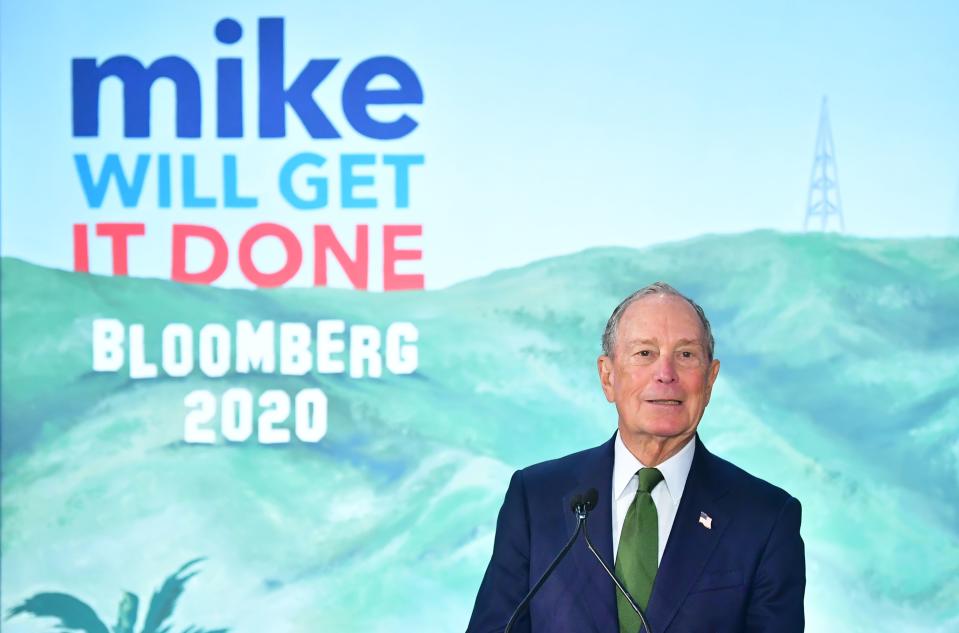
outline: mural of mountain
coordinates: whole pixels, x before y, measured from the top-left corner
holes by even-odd
[[[241,632],[388,631],[462,631],[491,549],[495,519],[509,476],[516,468],[603,442],[615,429],[615,412],[602,396],[594,371],[600,335],[610,311],[628,292],[660,278],[698,299],[713,322],[722,370],[700,432],[711,450],[794,493],[803,503],[808,575],[808,631],[955,631],[959,625],[959,239],[867,240],[834,235],[755,233],[701,238],[643,249],[603,248],[545,260],[436,291],[377,294],[325,289],[228,290],[144,279],[106,278],[46,269],[6,257],[2,262],[2,612],[41,591],[67,591],[101,614],[114,612],[118,587],[146,595],[158,578],[185,560],[205,556],[204,569],[178,603],[174,629],[206,621]],[[344,375],[237,375],[140,380],[91,370],[91,321],[98,316],[145,324],[148,358],[159,359],[159,332],[167,322],[233,324],[239,319],[308,322],[326,318],[379,325],[408,320],[419,327],[419,369],[413,375],[357,379]],[[236,385],[252,390],[321,388],[329,398],[329,433],[317,444],[183,443],[184,396],[193,389],[225,390]],[[21,618],[17,630],[45,631],[51,623]]]

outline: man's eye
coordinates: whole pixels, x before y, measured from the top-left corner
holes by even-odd
[[[684,358],[691,358],[693,357],[693,353],[689,351],[682,351],[680,355]]]
[[[638,355],[642,357],[648,357],[652,354],[650,350],[641,350],[637,352],[637,356]]]

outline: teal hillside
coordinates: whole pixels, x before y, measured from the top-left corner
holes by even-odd
[[[230,290],[145,279],[107,278],[45,269],[9,257],[2,261],[2,613],[40,592],[66,592],[105,616],[114,612],[123,589],[147,597],[162,577],[184,561],[205,556],[203,569],[177,603],[173,631],[193,622],[214,624],[238,633],[342,631],[456,631],[464,628],[491,549],[496,514],[512,470],[603,442],[615,429],[615,411],[602,396],[594,370],[601,332],[612,307],[630,291],[661,278],[700,301],[713,322],[722,369],[700,433],[711,450],[793,493],[803,503],[808,572],[806,607],[809,631],[959,631],[959,239],[867,240],[834,235],[755,233],[709,237],[641,249],[593,249],[495,273],[439,291],[378,294],[326,289]],[[240,375],[132,380],[125,374],[95,374],[91,368],[91,320],[100,316],[146,325],[148,358],[159,359],[159,332],[168,322],[233,324],[237,319],[315,322],[326,317],[379,326],[405,319],[419,327],[419,368],[414,375],[355,380],[346,375]],[[329,396],[329,432],[318,443],[185,445],[183,396],[198,387],[221,393],[234,385],[254,391],[319,387]],[[3,624],[24,632],[49,630],[52,621],[20,616]]]

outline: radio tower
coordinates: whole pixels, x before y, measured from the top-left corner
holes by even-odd
[[[844,225],[835,153],[828,113],[826,95],[822,101],[813,167],[807,201],[807,206],[803,230],[810,231],[810,223],[819,221],[818,230],[825,231],[829,228],[831,218],[837,219],[840,232],[844,231]]]

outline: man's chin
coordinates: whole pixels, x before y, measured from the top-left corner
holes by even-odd
[[[694,435],[697,425],[690,425],[687,420],[681,420],[666,418],[655,418],[638,424],[619,423],[620,431],[625,435],[627,434],[636,438],[649,440],[654,439],[666,440],[675,439],[685,439]]]

